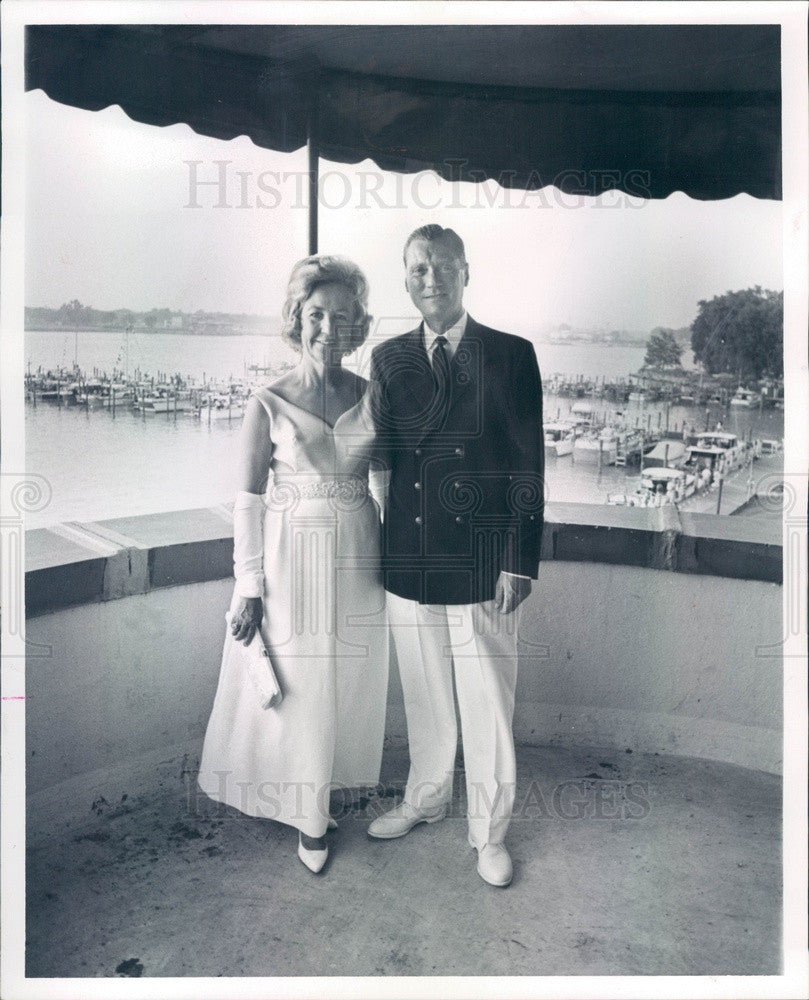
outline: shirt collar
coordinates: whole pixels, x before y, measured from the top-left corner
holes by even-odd
[[[466,328],[468,317],[468,313],[464,310],[458,321],[443,334],[447,338],[449,353],[453,353],[464,333]],[[428,354],[431,353],[435,340],[439,335],[428,324],[424,319],[423,326],[425,345]]]

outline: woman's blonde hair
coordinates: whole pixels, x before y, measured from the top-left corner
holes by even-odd
[[[367,313],[369,286],[365,275],[353,261],[336,255],[314,255],[301,260],[294,266],[288,284],[286,298],[282,311],[282,337],[295,351],[301,352],[301,312],[304,303],[320,285],[332,283],[346,287],[355,299],[355,318],[346,350],[353,353],[367,338],[372,317]]]

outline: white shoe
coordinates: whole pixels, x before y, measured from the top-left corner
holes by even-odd
[[[320,849],[319,850],[306,848],[303,843],[299,832],[298,852],[298,856],[302,863],[312,872],[316,874],[322,870],[326,862],[329,853],[328,848]]]
[[[394,839],[405,835],[415,826],[421,823],[432,824],[445,818],[447,810],[447,805],[440,806],[437,811],[423,812],[404,801],[372,822],[367,831],[369,836],[376,839]]]
[[[477,848],[478,854],[477,872],[484,881],[495,887],[506,887],[511,883],[513,876],[513,868],[510,856],[504,844],[486,844],[481,848]],[[470,846],[475,847],[470,838]]]

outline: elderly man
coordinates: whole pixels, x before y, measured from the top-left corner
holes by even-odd
[[[451,799],[457,740],[453,676],[461,721],[466,782],[469,844],[477,850],[477,871],[489,885],[508,886],[513,868],[504,841],[514,801],[516,770],[512,725],[517,669],[518,610],[537,576],[542,529],[544,453],[541,384],[534,348],[527,340],[483,326],[466,313],[462,300],[470,275],[464,245],[455,231],[431,224],[412,232],[404,248],[405,286],[424,320],[415,330],[376,346],[370,372],[377,386],[376,426],[391,479],[384,523],[383,570],[391,626],[403,689],[409,739],[410,767],[404,802],[371,823],[368,836],[385,840],[403,836],[418,824],[443,820]]]

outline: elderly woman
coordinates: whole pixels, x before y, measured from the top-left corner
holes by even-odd
[[[206,734],[198,780],[203,792],[250,815],[277,820],[299,829],[298,857],[313,873],[321,870],[327,858],[326,830],[335,826],[328,809],[332,788],[377,784],[381,759],[387,687],[387,630],[379,568],[379,510],[368,489],[372,426],[365,380],[342,367],[342,360],[366,339],[369,327],[367,280],[354,263],[338,257],[314,256],[301,261],[292,271],[283,312],[283,336],[300,355],[298,366],[250,397],[242,426],[240,474],[234,512],[234,564],[236,581],[218,688]],[[266,709],[249,677],[246,655],[258,630],[281,688],[281,702]]]

